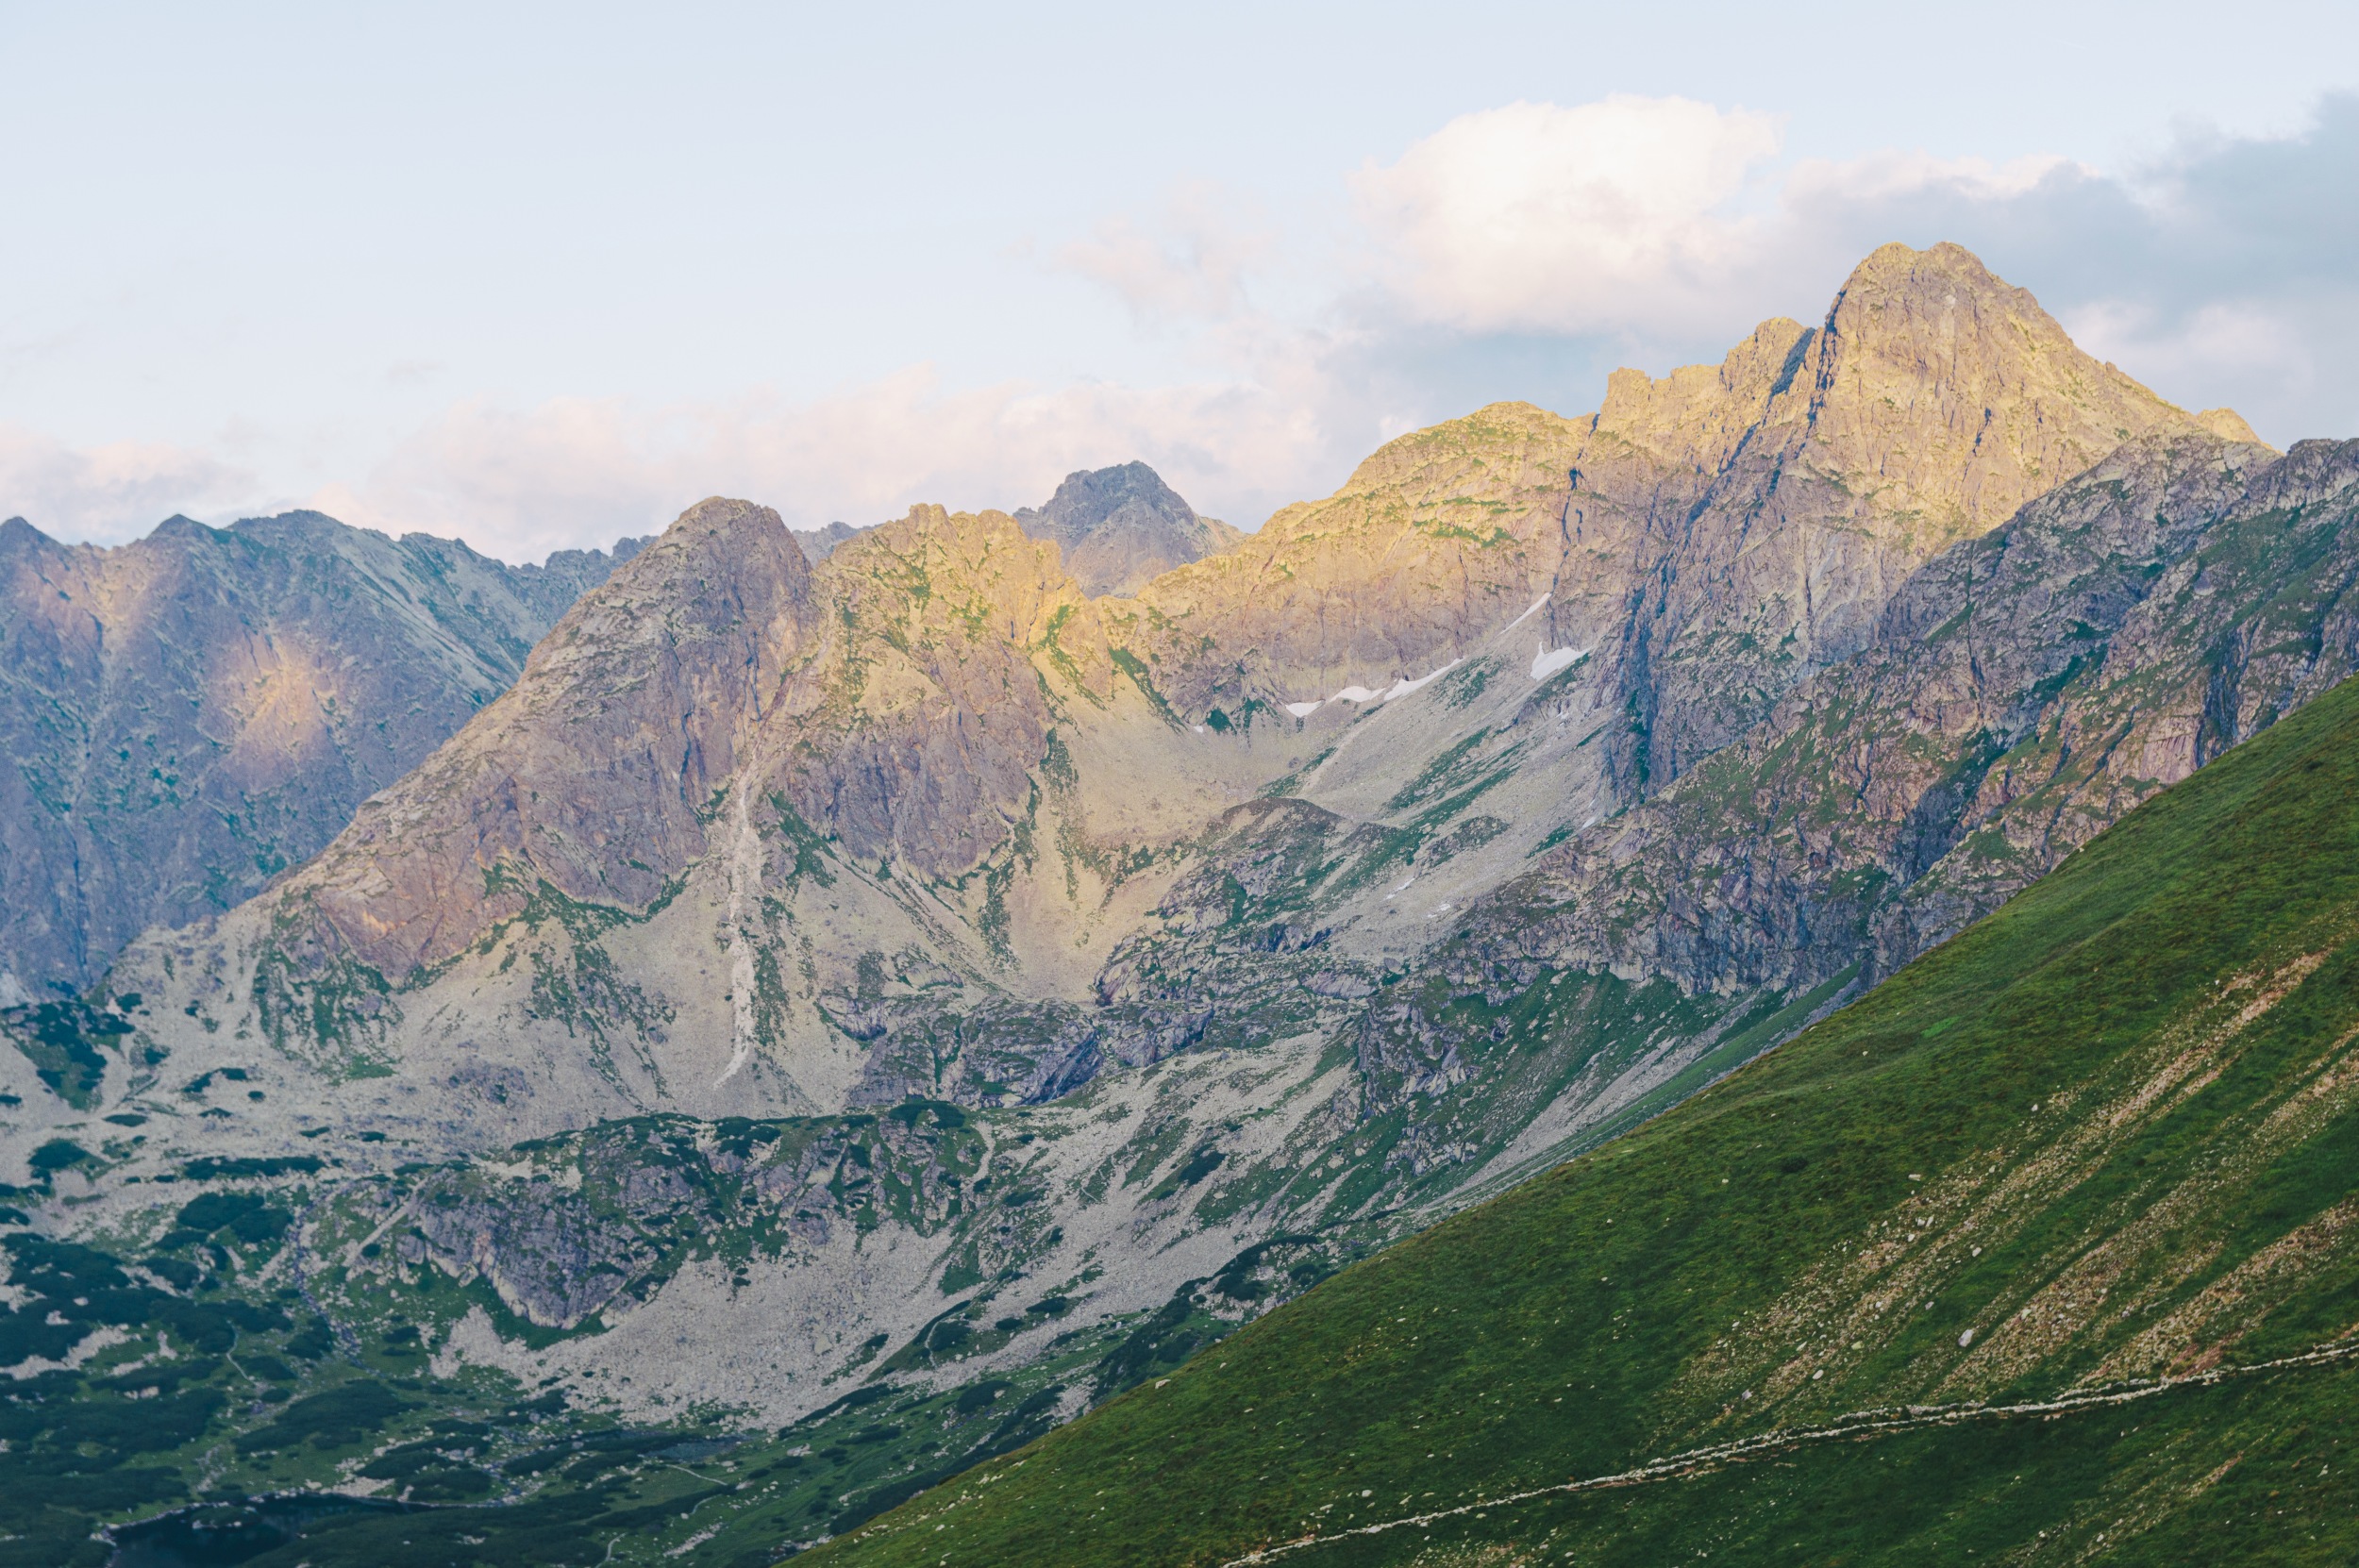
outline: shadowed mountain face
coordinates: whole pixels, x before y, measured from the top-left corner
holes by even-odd
[[[451,542],[415,534],[396,541],[306,511],[214,529],[176,517],[138,542],[112,549],[58,543],[19,519],[0,524],[0,996],[87,986],[137,932],[226,910],[326,844],[362,799],[401,776],[516,678],[528,650],[574,600],[638,545],[626,539],[613,553],[561,551],[543,566],[512,567]]]
[[[811,555],[765,507],[708,500],[564,613],[514,682],[306,864],[205,929],[149,933],[80,1007],[0,1012],[0,1159],[26,1162],[69,1123],[145,1118],[92,1165],[59,1166],[59,1223],[134,1218],[160,1175],[343,1159],[322,1225],[407,1240],[339,1254],[334,1301],[398,1305],[453,1365],[592,1389],[632,1421],[722,1406],[792,1422],[859,1387],[973,1393],[970,1455],[1138,1383],[1359,1251],[1414,1230],[1671,1106],[1983,915],[2141,802],[2315,698],[2359,659],[2359,443],[2269,451],[2221,411],[2191,417],[2078,351],[2029,297],[1949,246],[1870,256],[1817,327],[1770,321],[1716,365],[1614,377],[1594,415],[1499,404],[1386,444],[1337,492],[1121,596],[1075,579],[1077,552],[1186,509],[1142,466],[1080,475],[1026,517],[921,507]],[[878,1417],[870,1501],[953,1461],[919,1426]],[[815,1467],[791,1540],[810,1540],[862,1506]]]
[[[1145,462],[1070,474],[1044,508],[1017,510],[1015,520],[1029,537],[1055,542],[1061,547],[1063,568],[1090,596],[1129,595],[1168,570],[1234,547],[1243,536],[1226,524],[1200,517]]]
[[[866,529],[836,520],[817,529],[793,529],[794,537],[811,564],[815,565],[822,561],[838,546],[862,533]]]

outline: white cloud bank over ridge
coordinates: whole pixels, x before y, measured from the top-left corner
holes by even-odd
[[[1545,331],[1574,333],[1686,324],[1698,309],[1698,293],[1717,288],[1741,258],[1761,220],[1723,212],[1782,143],[1775,117],[1675,98],[1617,96],[1573,108],[1521,102],[1455,119],[1386,167],[1370,162],[1351,179],[1360,215],[1379,246],[1379,267],[1400,304],[1415,315],[1472,332]]]
[[[1808,306],[1765,303],[1845,269],[1864,252],[1846,232],[1886,207],[1930,197],[1964,205],[2017,199],[2069,164],[2056,157],[2021,158],[2007,165],[1889,152],[1843,162],[1815,160],[1772,169],[1783,137],[1777,117],[1685,100],[1617,96],[1576,108],[1523,103],[1459,117],[1386,167],[1371,163],[1353,175],[1354,195],[1394,297],[1404,311],[1472,333],[1608,334],[1640,341],[1732,337],[1767,313],[1792,313]]]
[[[1249,528],[1283,501],[1330,491],[1380,436],[1499,397],[1527,396],[1574,411],[1592,406],[1611,365],[1711,359],[1763,317],[1819,310],[1855,259],[1883,242],[1957,240],[2041,297],[2088,346],[2190,406],[2234,405],[2274,440],[2359,431],[2359,98],[2328,98],[2305,135],[2278,141],[2190,139],[2149,167],[2114,176],[2053,157],[1993,165],[1903,153],[1781,164],[1777,118],[1685,100],[1616,97],[1577,107],[1519,103],[1456,118],[1386,164],[1370,163],[1347,177],[1353,222],[1332,252],[1297,233],[1289,242],[1246,202],[1189,186],[1150,218],[1117,214],[1056,254],[1058,266],[1119,293],[1143,327],[1182,334],[1203,374],[1180,384],[945,387],[929,367],[912,367],[800,404],[758,392],[686,406],[560,398],[527,410],[463,400],[401,442],[367,474],[316,492],[310,503],[357,524],[452,534],[511,559],[650,530],[705,493],[739,493],[775,505],[795,524],[879,520],[923,499],[962,507],[1037,503],[1067,471],[1144,457],[1200,508]],[[256,475],[203,452],[125,443],[77,453],[28,433],[0,431],[0,507],[72,537],[125,538],[175,509],[221,515],[268,495]],[[1285,270],[1312,276],[1307,308],[1276,312],[1256,302],[1263,281]]]

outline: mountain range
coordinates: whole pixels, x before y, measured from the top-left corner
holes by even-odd
[[[305,511],[214,529],[176,516],[139,542],[114,549],[57,543],[19,518],[0,523],[0,1002],[77,993],[99,978],[126,942],[149,926],[176,926],[232,907],[323,847],[363,798],[399,778],[516,678],[529,649],[582,591],[598,583],[642,542],[625,539],[612,553],[560,551],[540,567],[511,567],[452,542],[413,533],[397,541]]]
[[[2231,411],[2185,412],[2079,350],[2036,303],[1955,245],[1867,257],[1815,326],[1768,321],[1715,366],[1614,375],[1593,415],[1503,403],[1386,443],[1327,499],[1286,508],[1246,536],[1199,517],[1144,464],[1075,474],[1037,510],[945,510],[801,537],[756,503],[709,499],[644,545],[481,581],[533,584],[554,623],[471,688],[431,663],[450,725],[390,775],[305,796],[316,853],[257,867],[232,898],[122,912],[50,999],[0,1012],[21,1064],[0,1103],[26,1236],[104,1237],[121,1264],[322,1325],[340,1356],[276,1354],[298,1401],[403,1376],[444,1400],[556,1402],[456,1444],[390,1410],[309,1446],[240,1437],[234,1489],[360,1484],[397,1436],[447,1485],[576,1511],[662,1503],[651,1469],[544,1481],[510,1447],[719,1423],[762,1485],[712,1513],[694,1550],[765,1554],[829,1537],[1100,1405],[1054,1452],[1111,1477],[1129,1460],[1087,1458],[1163,1401],[1123,1391],[1232,1363],[1191,1356],[1310,1290],[1235,1349],[1252,1358],[1411,1257],[1482,1273],[1446,1248],[1681,1136],[1883,1007],[2075,865],[2149,802],[2319,701],[2359,659],[2359,442],[2269,449]],[[1139,1525],[1140,1560],[1218,1560],[1317,1524],[1261,1511]],[[1720,1430],[1614,1415],[1582,1467],[1669,1454]],[[388,626],[445,652],[495,619],[488,586]],[[202,1198],[278,1206],[267,1246],[175,1218]],[[157,1305],[41,1357],[156,1355]],[[301,520],[336,558],[428,548]],[[71,753],[26,718],[8,743],[23,777]],[[1458,1467],[1464,1494],[1527,1479],[1489,1460]],[[1049,1530],[1038,1500],[1010,1505],[1008,1530]],[[1223,1448],[1259,1453],[1222,1404]],[[44,622],[11,609],[12,651]],[[1154,1513],[1129,1491],[1109,1526]]]

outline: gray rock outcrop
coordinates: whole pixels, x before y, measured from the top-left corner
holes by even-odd
[[[835,548],[865,532],[867,528],[834,520],[818,529],[793,529],[794,537],[809,562],[814,566],[825,560]]]
[[[1020,509],[1013,517],[1026,535],[1059,544],[1064,569],[1092,597],[1130,594],[1171,569],[1231,549],[1244,538],[1240,531],[1217,520],[1202,518],[1145,462],[1069,474],[1049,501],[1039,509]]]

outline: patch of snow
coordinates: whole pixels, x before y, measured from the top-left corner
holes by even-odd
[[[1380,699],[1380,693],[1367,688],[1355,685],[1345,688],[1336,692],[1331,700],[1351,702],[1363,704]]]
[[[33,999],[11,969],[0,969],[0,1009],[9,1009],[25,1006]]]
[[[1502,630],[1510,630],[1537,612],[1548,603],[1550,595],[1544,593],[1525,611],[1520,614]]]
[[[1580,659],[1586,657],[1591,650],[1567,647],[1550,651],[1542,641],[1531,666],[1532,679],[1542,680],[1570,666]]]
[[[1313,700],[1309,702],[1285,704],[1285,710],[1297,719],[1307,718],[1324,705],[1322,700]]]
[[[1197,734],[1202,734],[1206,732],[1206,726],[1202,725],[1197,725],[1193,726],[1193,731]]]
[[[1464,661],[1462,658],[1453,659],[1443,666],[1414,681],[1404,677],[1398,680],[1383,693],[1382,700],[1388,702],[1394,699],[1416,692]]]

